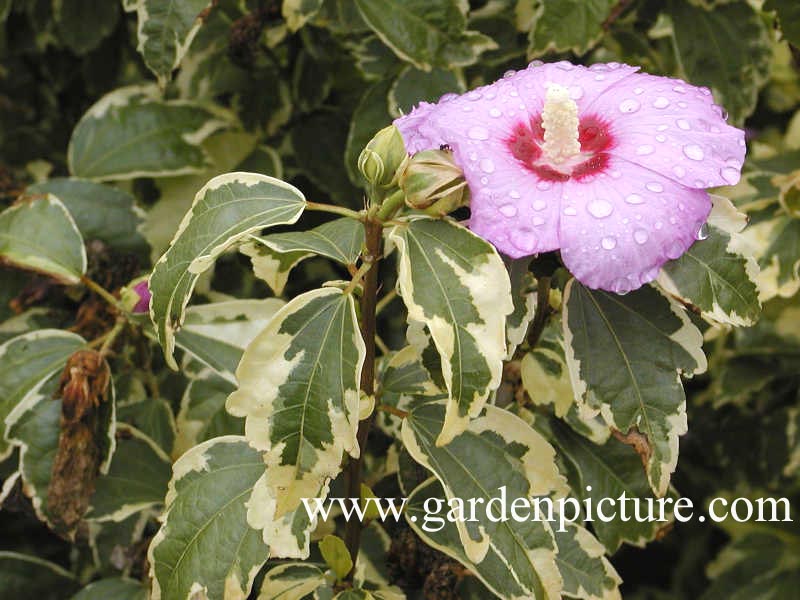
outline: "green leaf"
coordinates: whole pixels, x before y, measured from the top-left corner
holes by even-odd
[[[276,295],[282,294],[291,269],[304,259],[316,255],[327,257],[346,266],[355,265],[364,243],[364,227],[360,222],[349,218],[340,218],[326,223],[308,231],[273,234],[261,237],[251,236],[248,243],[239,248],[243,253],[251,257],[255,274],[267,283]]]
[[[485,414],[471,421],[467,430],[442,447],[436,445],[436,439],[445,418],[445,404],[435,401],[416,406],[403,423],[402,438],[406,448],[415,460],[434,473],[442,485],[448,502],[462,502],[462,514],[469,513],[469,520],[458,519],[455,523],[464,553],[471,563],[493,570],[504,564],[505,574],[503,591],[510,591],[509,598],[558,598],[561,590],[561,579],[556,564],[556,550],[552,532],[547,521],[530,519],[519,522],[513,519],[499,520],[490,518],[487,503],[495,497],[493,514],[508,512],[510,502],[517,498],[530,498],[564,492],[565,485],[556,467],[554,450],[545,439],[517,416],[490,405],[486,407]],[[481,508],[471,512],[464,499],[479,499]],[[506,492],[505,503],[501,498],[503,486]]]
[[[86,517],[98,521],[122,521],[137,512],[163,503],[169,480],[171,460],[158,445],[144,434],[130,426],[119,424],[118,428],[121,433],[116,442],[117,446],[107,474],[99,476],[95,483],[95,490]]]
[[[168,455],[172,450],[176,435],[176,428],[174,416],[167,400],[163,398],[149,397],[143,394],[140,398],[127,397],[123,398],[118,397],[117,404],[117,421],[126,423],[136,428],[155,442]],[[119,394],[119,385],[117,389]]]
[[[399,75],[392,85],[387,98],[392,116],[397,117],[403,114],[408,114],[420,101],[435,102],[448,93],[461,93],[465,91],[464,83],[452,69],[436,68],[428,72],[417,69],[408,65]]]
[[[60,40],[72,51],[80,56],[97,48],[100,44],[115,28],[119,18],[119,2],[103,2],[99,3],[92,0],[54,0],[53,5],[53,14]]]
[[[708,566],[707,571],[709,577],[712,581],[711,585],[701,597],[701,600],[764,600],[788,598],[796,596],[800,580],[800,565],[798,561],[797,546],[774,534],[755,532],[743,536],[724,548],[717,558]]]
[[[776,296],[791,297],[800,289],[800,219],[780,214],[775,217],[761,222],[754,226],[748,227],[747,233],[754,237],[759,245],[763,249],[760,254],[759,263],[761,270],[758,280],[763,299],[768,299]]]
[[[658,278],[659,284],[668,292],[701,310],[703,314],[713,321],[738,326],[750,326],[757,320],[761,308],[756,283],[758,268],[754,259],[743,250],[734,235],[710,225],[707,238],[696,242],[680,258],[665,264]]]
[[[167,362],[173,369],[177,368],[173,355],[175,342],[174,333],[182,324],[190,297],[199,275],[209,269],[222,252],[251,233],[267,227],[296,222],[305,207],[305,199],[301,192],[289,184],[267,176],[248,173],[230,173],[213,178],[197,193],[191,208],[184,218],[169,248],[156,265],[148,283],[152,294],[151,313]]]
[[[397,56],[419,69],[427,71],[434,67],[450,68],[474,64],[482,52],[496,48],[496,44],[489,38],[475,31],[466,31],[465,3],[454,0],[355,0],[356,4],[364,20],[383,42],[393,50]]]
[[[0,213],[0,261],[19,267],[40,272],[52,277],[66,284],[74,284],[79,282],[87,267],[87,259],[82,237],[71,215],[58,198],[49,194],[45,197],[24,199]]]
[[[613,438],[599,445],[590,441],[557,419],[550,419],[545,422],[538,417],[534,423],[539,428],[543,428],[550,440],[557,449],[574,496],[583,503],[589,499],[595,507],[605,498],[619,499],[624,493],[627,498],[639,498],[642,503],[654,498],[642,466],[642,461],[632,448]],[[640,522],[636,519],[623,520],[619,514],[611,521],[596,519],[592,522],[593,532],[611,554],[624,542],[641,547],[651,540],[673,520],[670,505],[665,504],[665,521]],[[670,503],[675,500],[676,494],[669,492]]]
[[[356,67],[365,79],[369,81],[382,81],[387,82],[391,79],[390,75],[398,70],[402,64],[390,48],[383,44],[376,35],[368,35],[352,41],[348,44],[348,48],[356,62]],[[373,132],[381,128],[380,124],[372,128]],[[356,4],[350,3],[355,8]]]
[[[332,569],[339,581],[343,580],[353,567],[352,559],[348,550],[343,540],[337,536],[329,534],[324,537],[318,543],[320,552],[327,565]]]
[[[203,22],[201,14],[213,4],[210,0],[126,0],[124,7],[126,11],[136,11],[138,23],[137,33],[138,39],[138,50],[142,55],[147,66],[157,77],[162,87],[166,84],[173,70],[177,68]]]
[[[776,11],[783,36],[787,41],[796,47],[800,47],[800,6],[793,0],[767,0],[763,7],[765,11]]]
[[[0,589],[10,598],[35,598],[39,600],[65,600],[80,587],[74,575],[54,563],[36,557],[14,552],[0,551]]]
[[[186,315],[183,327],[175,334],[176,345],[211,368],[218,374],[233,384],[237,382],[235,372],[245,348],[284,304],[282,300],[274,298],[259,300],[233,300],[189,307],[186,311]]]
[[[359,410],[359,385],[365,353],[365,345],[360,334],[353,296],[337,288],[329,287],[308,292],[295,298],[283,307],[247,348],[237,371],[239,389],[228,398],[227,409],[232,415],[246,417],[246,435],[252,446],[264,453],[266,471],[256,486],[248,517],[250,524],[263,530],[274,556],[306,557],[308,550],[308,531],[291,530],[279,539],[270,536],[270,530],[282,527],[280,520],[293,512],[306,513],[300,505],[302,498],[326,497],[330,479],[339,474],[343,451],[358,457],[359,449],[356,438]]]
[[[565,288],[563,306],[563,322],[568,364],[572,377],[576,398],[583,398],[592,409],[602,408],[604,417],[610,425],[624,433],[636,430],[646,438],[645,460],[651,488],[660,496],[665,494],[678,458],[678,437],[687,431],[685,394],[678,374],[690,375],[704,371],[707,363],[702,350],[702,336],[689,319],[683,308],[663,296],[654,288],[646,286],[624,296],[589,289],[572,279]]]
[[[471,561],[464,552],[456,526],[445,518],[447,503],[444,490],[435,477],[431,477],[410,493],[405,513],[407,522],[419,537],[428,545],[457,560],[472,572],[499,598],[523,598],[524,591],[516,580],[509,576],[508,568],[502,557],[491,546],[486,557],[478,564]],[[605,549],[586,529],[574,524],[567,524],[564,532],[554,532],[557,548],[556,563],[563,580],[562,596],[566,597],[603,600],[619,597],[618,587],[620,580],[614,569],[604,556]],[[427,502],[429,507],[441,507],[438,513],[424,510]]]
[[[551,0],[537,3],[538,9],[534,16],[534,21],[529,33],[528,57],[535,57],[554,52],[566,52],[570,51],[579,56],[584,54],[602,38],[604,33],[603,24],[616,4],[615,0]]]
[[[360,154],[376,133],[392,121],[392,117],[387,106],[387,98],[391,85],[391,79],[383,77],[364,92],[356,107],[350,122],[345,153],[345,163],[350,180],[355,185],[364,186],[366,182],[357,165]]]
[[[93,582],[84,588],[77,594],[72,597],[71,600],[147,600],[148,596],[148,590],[141,582],[130,579],[118,578],[109,578]]]
[[[524,340],[534,316],[536,305],[536,294],[530,291],[535,288],[533,275],[528,270],[531,261],[530,256],[522,259],[511,260],[508,266],[514,310],[507,318],[506,327],[507,349],[507,358],[513,358],[517,348]]]
[[[565,353],[563,336],[560,327],[560,320],[552,317],[533,349],[523,357],[520,367],[523,386],[534,404],[539,405],[553,405],[554,413],[559,417],[564,417],[578,400],[574,396],[573,389]]]
[[[469,419],[479,414],[488,396],[499,384],[506,347],[505,337],[506,315],[513,311],[509,278],[500,256],[491,245],[461,226],[447,220],[417,219],[393,228],[388,236],[400,251],[398,289],[408,309],[409,320],[424,323],[430,332],[441,358],[442,371],[450,398],[445,423],[437,443],[444,444],[466,429]]]
[[[179,412],[176,419],[177,433],[173,455],[179,456],[197,444],[216,437],[227,435],[244,435],[244,420],[229,414],[225,408],[227,397],[234,391],[235,386],[208,368],[189,382],[183,395]]]
[[[316,565],[307,563],[288,563],[277,565],[266,573],[259,595],[257,600],[290,600],[294,598],[303,598],[313,593],[327,582],[324,571]]]
[[[84,346],[85,342],[80,336],[64,331],[51,329],[27,333],[11,339],[0,346],[0,460],[8,456],[12,448],[6,440],[6,419],[12,410],[25,401],[27,397],[35,393],[54,375],[60,373],[70,355]]]
[[[284,0],[282,4],[282,14],[290,31],[294,32],[301,28],[311,19],[317,14],[323,4],[323,0]]]
[[[755,110],[759,90],[766,81],[769,71],[770,48],[768,31],[761,16],[746,2],[737,2],[715,7],[712,12],[696,7],[687,2],[671,1],[667,12],[672,19],[675,44],[685,78],[694,84],[709,86],[715,93],[715,98],[729,112],[733,123],[740,123]]]
[[[309,112],[319,108],[324,103],[330,92],[333,84],[333,77],[329,63],[315,59],[311,52],[303,49],[296,60],[292,80],[292,93],[297,107],[303,112]],[[283,3],[285,9],[287,4]]]
[[[149,176],[158,177],[200,172],[208,165],[208,158],[200,143],[213,132],[227,124],[201,106],[183,101],[164,101],[154,86],[130,86],[115,90],[104,96],[87,111],[73,130],[67,156],[70,172],[74,176],[98,180],[118,180]]]
[[[143,222],[143,213],[135,206],[133,197],[120,189],[76,178],[56,178],[29,186],[26,191],[27,194],[51,194],[59,199],[67,209],[74,220],[84,240],[101,240],[116,250],[147,255],[148,244],[138,229]]]
[[[193,448],[176,461],[166,500],[167,505],[163,523],[148,549],[148,557],[153,584],[151,600],[183,600],[195,594],[204,594],[207,598],[248,597],[256,575],[269,556],[269,548],[261,541],[261,535],[246,523],[247,503],[256,482],[264,471],[264,464],[259,452],[253,449],[242,436],[227,436],[207,441]]]

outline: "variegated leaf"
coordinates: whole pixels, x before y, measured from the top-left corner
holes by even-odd
[[[6,440],[6,420],[10,412],[30,395],[37,393],[43,384],[63,369],[69,356],[82,347],[86,342],[79,336],[62,330],[46,329],[20,335],[0,345],[0,460],[8,456],[13,448]]]
[[[0,262],[43,273],[65,284],[76,284],[85,273],[87,266],[87,258],[82,236],[69,212],[60,200],[48,193],[45,197],[26,198],[0,213]]]
[[[181,101],[163,101],[155,86],[129,86],[112,91],[90,107],[75,127],[69,145],[67,158],[71,175],[96,180],[110,180],[131,179],[144,176],[159,177],[199,172],[207,166],[208,159],[200,143],[212,133],[225,126],[226,122],[199,105]]]
[[[329,582],[332,577],[327,577],[325,572],[321,567],[311,563],[296,562],[277,565],[266,573],[257,600],[299,600],[313,593],[319,588]]]
[[[142,510],[159,505],[163,502],[169,480],[171,462],[168,456],[152,439],[133,427],[120,423],[118,429],[120,433],[116,443],[116,448],[107,474],[99,476],[95,483],[95,489],[86,517],[99,522],[108,521],[119,522]]]
[[[247,598],[256,575],[269,556],[269,548],[263,542],[259,533],[246,523],[247,504],[256,482],[263,473],[264,466],[260,453],[250,447],[246,439],[240,436],[226,436],[207,441],[191,449],[173,465],[173,475],[166,498],[166,511],[162,525],[149,547],[148,557],[153,584],[151,600],[182,600],[195,595],[210,598]]]
[[[308,531],[285,529],[295,517],[293,513],[303,513],[301,499],[327,496],[329,480],[339,474],[343,451],[358,457],[359,451],[356,436],[359,413],[359,385],[366,348],[360,334],[353,296],[335,287],[327,287],[302,294],[285,305],[247,348],[237,371],[239,389],[228,398],[227,407],[230,414],[246,417],[246,436],[253,447],[264,453],[266,471],[257,484],[253,502],[249,505],[248,520],[253,526],[264,530],[264,538],[276,556],[305,556],[308,551]],[[281,546],[277,539],[292,539]]]
[[[409,497],[405,514],[407,522],[426,544],[459,561],[474,574],[492,591],[500,598],[518,598],[527,597],[523,588],[512,578],[508,576],[508,566],[492,546],[483,561],[477,564],[471,561],[464,552],[456,526],[444,517],[448,509],[444,491],[439,481],[432,477],[414,490]],[[565,524],[566,532],[553,531],[557,547],[556,563],[563,580],[562,596],[590,600],[609,600],[620,597],[618,588],[620,581],[619,576],[605,557],[605,549],[586,529],[574,524]],[[437,514],[425,509],[427,501],[429,508],[441,507]]]
[[[550,323],[546,326],[535,347],[522,358],[521,365],[522,385],[535,405],[553,405],[556,416],[564,417],[576,402],[582,402],[581,398],[575,399],[566,359],[560,320],[556,318],[552,318]]]
[[[54,590],[60,590],[65,596],[79,590],[79,584],[76,577],[57,564],[37,557],[15,552],[0,551],[0,589],[7,598],[49,598]]]
[[[434,401],[414,407],[403,423],[402,438],[408,451],[416,461],[434,473],[442,485],[448,501],[465,503],[465,499],[480,498],[482,508],[475,511],[475,520],[457,520],[456,525],[464,554],[472,562],[479,566],[486,560],[505,564],[508,581],[503,590],[516,590],[510,598],[560,598],[562,583],[556,563],[556,547],[549,523],[539,520],[491,520],[486,507],[491,498],[496,498],[501,510],[508,511],[510,502],[517,498],[530,498],[566,492],[566,485],[556,466],[554,450],[545,439],[517,416],[493,406],[487,406],[485,414],[471,421],[467,430],[442,447],[436,445],[436,439],[445,418],[445,407],[442,402]],[[506,492],[505,505],[500,497],[503,486]]]
[[[364,229],[362,224],[354,219],[342,218],[326,223],[308,231],[273,234],[261,237],[251,236],[248,242],[240,248],[243,253],[251,257],[255,274],[267,283],[276,295],[281,295],[288,279],[290,271],[303,259],[316,255],[327,257],[346,266],[355,264],[360,254],[364,241]]]
[[[244,435],[244,420],[228,413],[225,408],[227,397],[235,390],[235,386],[207,368],[189,382],[182,397],[180,409],[176,418],[176,427],[177,431],[173,456],[179,456],[197,444],[216,437],[227,435]]]
[[[508,273],[495,249],[489,244],[463,227],[447,220],[417,219],[395,227],[389,236],[400,251],[398,289],[408,309],[409,319],[426,325],[441,356],[442,371],[450,398],[443,427],[436,444],[443,445],[465,430],[470,419],[479,414],[489,394],[500,382],[503,358],[506,354],[506,316],[513,311]]]
[[[687,431],[685,395],[679,374],[691,375],[705,370],[707,364],[702,349],[702,337],[681,306],[663,296],[653,287],[646,286],[624,296],[589,289],[572,279],[564,290],[563,319],[567,363],[572,374],[573,390],[579,400],[584,400],[591,408],[600,409],[606,422],[624,434],[637,433],[646,439],[645,447],[641,449],[652,489],[659,495],[665,495],[678,458],[678,437]]]
[[[126,11],[136,11],[138,23],[137,33],[138,37],[138,50],[142,55],[146,65],[158,78],[163,88],[173,71],[178,67],[203,22],[202,13],[212,6],[211,0],[125,0],[123,5]]]
[[[528,270],[530,257],[510,261],[508,264],[514,310],[507,318],[506,328],[507,348],[506,359],[512,359],[517,348],[524,340],[534,316],[536,305],[536,294],[531,291],[535,286],[533,275]]]
[[[73,600],[148,600],[148,589],[140,582],[132,579],[118,578],[109,578],[96,581],[83,588],[80,592],[71,598]]]
[[[294,32],[303,27],[309,20],[313,18],[320,9],[324,0],[284,0],[282,4],[282,14],[290,31]]]
[[[117,399],[117,420],[122,423],[129,424],[143,433],[168,455],[172,451],[176,436],[176,425],[174,416],[169,403],[165,398],[145,397],[139,398],[133,398]]]
[[[212,369],[219,375],[231,383],[236,384],[235,372],[245,348],[252,340],[267,324],[284,302],[279,299],[270,298],[259,300],[232,300],[189,307],[182,327],[175,335],[175,344]]]
[[[175,342],[174,333],[183,323],[187,305],[199,275],[211,267],[218,256],[229,247],[249,234],[270,226],[295,223],[305,207],[305,199],[301,192],[289,184],[267,176],[248,173],[230,173],[213,178],[197,194],[191,209],[184,218],[169,248],[156,265],[149,281],[151,293],[151,315],[168,364],[173,368],[177,368],[173,355]]]

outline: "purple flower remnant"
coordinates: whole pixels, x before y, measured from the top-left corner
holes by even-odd
[[[143,280],[133,287],[133,291],[140,297],[133,309],[132,312],[136,314],[149,312],[149,307],[151,295],[147,280]]]
[[[637,73],[638,68],[616,63],[580,66],[565,62],[546,64],[534,62],[525,70],[507,73],[502,80],[461,95],[446,95],[436,104],[422,103],[409,114],[395,120],[410,153],[447,145],[464,174],[472,195],[469,228],[495,245],[500,252],[515,258],[559,249],[565,265],[579,281],[588,286],[624,294],[656,278],[663,263],[681,256],[695,240],[712,208],[706,188],[738,183],[745,153],[744,131],[728,125],[722,109],[714,103],[711,92],[676,79]]]

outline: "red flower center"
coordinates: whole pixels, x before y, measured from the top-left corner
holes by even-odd
[[[571,178],[579,180],[602,171],[606,168],[609,158],[607,152],[615,143],[610,133],[608,124],[599,117],[592,115],[581,118],[578,129],[578,137],[580,145],[580,154],[571,161],[560,165],[552,165],[543,157],[542,146],[544,142],[544,132],[541,115],[532,117],[529,123],[520,122],[514,128],[506,143],[513,156],[526,168],[536,174],[543,181],[565,181]]]

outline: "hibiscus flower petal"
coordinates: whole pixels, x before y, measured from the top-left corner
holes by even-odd
[[[513,83],[507,78],[463,95],[441,102],[433,108],[425,105],[422,117],[415,111],[397,120],[397,125],[407,145],[412,144],[410,151],[440,147],[446,144],[453,152],[455,161],[462,169],[471,192],[469,228],[493,244],[498,250],[514,258],[557,249],[560,183],[542,181],[513,155],[509,141],[519,126],[529,127],[529,111]],[[427,148],[418,145],[420,140],[429,140]]]
[[[721,108],[715,105],[710,90],[690,85],[680,80],[643,74],[619,81],[586,107],[587,112],[603,116],[610,125],[610,133],[614,141],[610,153],[658,172],[688,187],[703,188],[734,184],[738,182],[745,153],[744,131],[727,124]]]
[[[712,206],[707,191],[684,187],[672,179],[620,158],[609,157],[610,173],[620,173],[617,178],[605,173],[580,181],[571,180],[563,184],[562,213],[559,232],[562,260],[573,275],[585,285],[618,293],[625,293],[655,279],[664,263],[681,255],[692,245]]]

